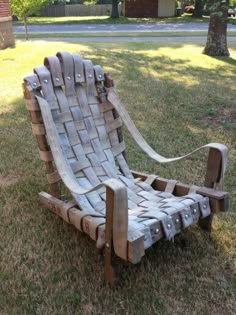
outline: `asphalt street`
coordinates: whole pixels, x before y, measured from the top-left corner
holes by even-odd
[[[146,24],[144,23],[142,24],[59,24],[37,25],[29,25],[28,28],[29,33],[77,33],[100,32],[106,32],[110,33],[115,32],[175,32],[182,32],[189,31],[187,32],[208,31],[208,23],[173,23],[169,24],[159,23],[150,23]],[[24,26],[13,25],[13,29],[15,34],[24,33]],[[228,31],[236,31],[236,24],[232,25],[228,24]]]

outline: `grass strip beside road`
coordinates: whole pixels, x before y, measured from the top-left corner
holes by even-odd
[[[193,18],[190,14],[185,14],[179,17],[159,18],[133,18],[121,17],[118,19],[112,19],[108,16],[92,16],[76,17],[78,16],[72,17],[28,17],[28,24],[32,25],[49,24],[126,24],[155,23],[159,23],[163,24],[170,23],[187,23],[198,22],[200,23],[205,22],[210,20],[206,18]],[[21,20],[13,22],[19,25],[23,25],[23,22]]]
[[[157,32],[153,31],[155,32],[81,32],[76,33],[72,32],[58,33],[51,33],[53,32],[47,33],[29,33],[29,37],[30,39],[43,38],[79,38],[102,37],[141,37],[190,37],[207,36],[207,32],[201,31],[187,32],[189,31],[183,32]],[[26,36],[23,34],[15,33],[16,40],[17,39],[22,39]],[[228,32],[228,36],[236,36],[236,32]]]

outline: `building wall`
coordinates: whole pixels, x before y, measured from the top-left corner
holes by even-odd
[[[167,17],[174,16],[175,14],[175,0],[125,0],[124,3],[124,15],[127,17]]]
[[[170,17],[175,15],[175,4],[176,6],[175,0],[159,0],[158,7],[158,16],[161,17]]]
[[[15,41],[13,34],[12,23],[12,19],[10,9],[9,0],[0,0],[0,49],[3,49],[14,45]]]
[[[124,15],[127,17],[157,17],[158,15],[158,0],[125,0],[124,5]]]

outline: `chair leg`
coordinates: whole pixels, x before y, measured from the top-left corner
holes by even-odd
[[[114,287],[115,283],[115,271],[112,260],[113,252],[113,250],[110,242],[106,242],[105,249],[104,267],[105,283],[109,285],[110,287]]]
[[[201,228],[206,231],[211,232],[212,228],[213,214],[212,212],[208,217],[201,219],[200,219],[198,223]]]

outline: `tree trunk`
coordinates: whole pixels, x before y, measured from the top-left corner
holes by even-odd
[[[195,0],[195,9],[193,15],[195,17],[202,17],[203,3],[203,1],[201,0]]]
[[[29,40],[28,35],[28,28],[27,21],[27,17],[25,14],[23,18],[24,23],[25,35],[25,40],[28,41]]]
[[[112,0],[112,8],[111,17],[112,19],[119,18],[118,4],[118,0]]]
[[[205,47],[203,51],[203,53],[208,55],[211,56],[229,56],[229,53],[227,45],[227,21],[228,9],[227,2],[225,1],[215,1],[214,7],[215,6],[214,12],[211,13],[210,18],[208,31],[207,42]]]

